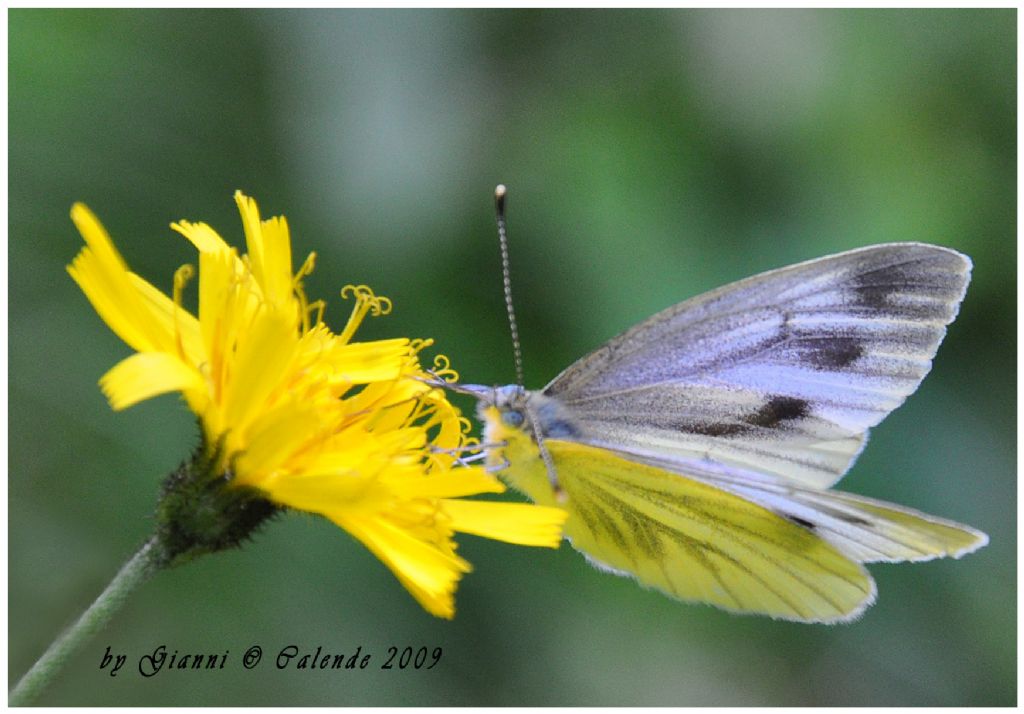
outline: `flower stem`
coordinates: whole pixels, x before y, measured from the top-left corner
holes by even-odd
[[[124,603],[132,592],[158,570],[159,550],[155,539],[150,539],[121,569],[103,592],[81,616],[73,626],[56,639],[9,693],[9,706],[25,706],[38,696],[77,649],[104,626]]]

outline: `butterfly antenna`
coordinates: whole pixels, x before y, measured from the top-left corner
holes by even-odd
[[[495,190],[495,200],[496,216],[501,252],[504,292],[513,346],[517,386],[523,389],[524,379],[521,349],[511,290],[511,277],[505,213],[505,201],[508,189],[500,183]],[[533,425],[533,435],[547,472],[557,502],[562,503],[566,502],[566,494],[559,484],[553,460],[544,442],[544,438],[539,429]],[[534,425],[539,423],[528,403],[524,401],[524,408],[527,412],[529,424]]]
[[[521,347],[512,297],[509,253],[505,214],[505,199],[508,191],[502,183],[495,188],[495,208],[501,254],[504,293],[513,347],[516,377],[518,386],[523,388],[524,382]]]

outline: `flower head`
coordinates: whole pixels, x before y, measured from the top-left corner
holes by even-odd
[[[470,446],[467,422],[436,385],[437,377],[455,376],[441,356],[430,374],[421,367],[418,355],[431,341],[399,338],[366,342],[352,341],[364,317],[389,313],[392,303],[364,286],[346,286],[341,295],[355,301],[345,328],[335,334],[322,320],[323,302],[308,302],[301,282],[314,268],[313,254],[293,272],[289,229],[283,217],[261,220],[255,200],[236,192],[248,249],[242,256],[206,224],[180,221],[171,225],[199,251],[198,316],[182,308],[182,294],[195,271],[190,265],[177,270],[170,298],[129,269],[98,220],[84,205],[76,204],[70,214],[87,244],[67,269],[107,325],[135,351],[101,377],[100,386],[115,410],[163,393],[180,392],[202,426],[203,444],[197,454],[168,479],[158,513],[158,535],[168,564],[236,545],[282,506],[320,514],[347,530],[380,558],[429,612],[448,618],[454,614],[453,596],[458,580],[471,566],[455,553],[454,532],[461,531],[525,545],[558,547],[564,511],[530,505],[466,500],[466,496],[504,491],[500,482],[479,467],[462,465],[457,456]]]

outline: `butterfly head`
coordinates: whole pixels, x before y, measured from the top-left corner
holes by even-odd
[[[540,391],[529,391],[518,385],[487,387],[476,385],[460,385],[458,389],[477,398],[477,416],[486,426],[486,430],[494,436],[496,441],[507,439],[507,432],[520,432],[535,440],[538,435],[542,438],[573,438],[578,436],[579,432],[571,413],[559,400]]]
[[[529,420],[529,414],[527,405],[530,395],[524,388],[517,385],[506,385],[493,388],[487,398],[481,400],[478,404],[478,413],[482,415],[487,409],[492,407],[496,409],[504,426],[514,429],[520,429],[526,427]]]
[[[486,423],[496,420],[501,422],[506,428],[520,429],[527,425],[528,417],[527,401],[530,397],[530,393],[522,387],[515,385],[498,386],[490,387],[479,385],[447,385],[458,392],[471,395],[478,400],[477,409],[477,416]]]

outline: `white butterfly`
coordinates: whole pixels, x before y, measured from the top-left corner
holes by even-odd
[[[953,250],[919,243],[894,243],[863,248],[760,274],[677,304],[644,321],[570,366],[543,389],[461,387],[479,398],[478,411],[485,424],[488,463],[538,503],[562,505],[570,514],[564,534],[596,564],[683,599],[707,602],[731,610],[807,622],[833,622],[854,619],[875,599],[875,584],[861,563],[959,557],[986,545],[988,537],[973,528],[888,503],[829,489],[847,472],[866,443],[868,432],[920,385],[966,291],[971,261]]]

